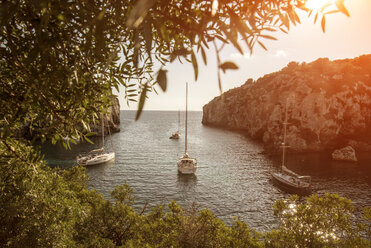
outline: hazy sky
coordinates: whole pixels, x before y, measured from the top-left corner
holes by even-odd
[[[231,46],[224,49],[222,56],[222,61],[234,61],[241,69],[222,74],[223,91],[240,86],[249,78],[258,79],[266,74],[274,72],[286,66],[291,61],[304,62],[310,62],[322,57],[333,59],[353,58],[365,54],[371,54],[371,0],[346,0],[345,4],[351,14],[350,18],[340,13],[328,15],[326,19],[326,33],[322,32],[320,21],[313,25],[313,17],[308,18],[306,14],[301,15],[301,25],[291,26],[288,34],[282,33],[271,33],[279,40],[275,41],[263,41],[269,51],[265,51],[257,44],[251,57],[246,47],[246,55],[242,56],[236,49]],[[217,79],[215,54],[213,49],[210,45],[211,50],[207,52],[208,58],[208,65],[204,66],[202,59],[198,59],[199,69],[198,81],[194,82],[194,73],[192,65],[187,63],[182,64],[178,63],[169,64],[166,68],[168,72],[168,88],[166,92],[162,92],[160,88],[156,88],[159,94],[151,93],[144,106],[144,110],[185,110],[185,83],[189,81],[189,110],[202,110],[202,107],[219,94]],[[136,110],[137,104],[131,104],[127,107],[121,92],[119,96],[122,109]]]

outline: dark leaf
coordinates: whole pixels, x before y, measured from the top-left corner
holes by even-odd
[[[140,43],[139,42],[139,35],[138,30],[135,30],[134,33],[134,42],[135,42],[133,58],[134,65],[137,69],[138,66],[139,52]]]
[[[267,50],[267,49],[263,43],[259,41],[257,41],[260,46],[265,50]]]
[[[84,138],[88,143],[93,144],[95,143],[88,138],[89,137],[84,136]]]
[[[261,35],[259,36],[267,39],[276,40],[278,39],[274,37],[269,35]]]
[[[137,121],[139,118],[142,112],[144,105],[146,97],[147,91],[147,87],[148,87],[147,83],[146,83],[143,88],[141,93],[138,105],[138,108],[135,119]]]
[[[197,81],[198,75],[198,66],[196,57],[193,51],[192,50],[191,57],[192,63],[194,70],[195,77],[195,81]]]
[[[158,72],[157,78],[156,80],[160,86],[163,91],[165,92],[167,88],[167,74],[166,76],[167,70],[160,69]]]
[[[233,62],[228,61],[226,62],[225,62],[219,66],[223,71],[225,73],[226,70],[237,70],[239,67]]]
[[[152,41],[153,38],[152,33],[152,27],[151,23],[147,21],[144,25],[144,31],[143,35],[146,43],[146,50],[149,57],[151,57]]]
[[[287,34],[288,34],[288,32],[282,28],[280,28],[281,31]]]
[[[207,64],[207,57],[203,47],[201,45],[201,53],[203,60],[205,64],[206,66]]]

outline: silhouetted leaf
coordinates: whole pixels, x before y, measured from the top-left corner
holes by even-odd
[[[344,5],[344,0],[336,0],[335,2],[338,9],[339,10],[343,13],[349,17],[350,17],[350,15],[348,11]]]
[[[260,46],[265,50],[267,50],[267,49],[263,43],[259,41],[257,41]]]
[[[226,70],[237,70],[239,67],[233,62],[228,61],[226,62],[225,62],[219,66],[223,71],[225,73]]]
[[[325,16],[322,17],[321,25],[323,32],[325,32],[325,28],[326,22]]]
[[[182,49],[177,49],[172,52],[170,58],[170,62],[172,62],[178,57],[182,56],[184,57],[190,54],[189,50],[188,50],[184,48]]]
[[[141,93],[138,105],[138,109],[136,115],[135,120],[138,120],[142,112],[144,105],[146,97],[147,91],[147,87],[148,87],[147,83],[146,83],[143,88]]]
[[[288,31],[290,27],[290,24],[289,17],[286,15],[280,15],[280,18],[282,22],[285,26],[287,29]]]
[[[207,57],[203,47],[201,46],[200,45],[201,49],[201,53],[203,60],[205,64],[206,66],[207,64]]]
[[[88,143],[93,144],[95,143],[88,138],[89,137],[84,136],[84,138]]]
[[[194,70],[195,77],[195,81],[197,81],[198,75],[198,66],[196,57],[193,51],[192,50],[191,57],[192,63]]]
[[[278,39],[274,37],[269,35],[259,35],[259,36],[264,38],[273,40],[277,40]]]
[[[139,52],[140,43],[139,42],[139,34],[138,30],[134,30],[134,41],[135,47],[134,45],[133,61],[134,65],[137,69],[138,66]]]
[[[153,38],[152,33],[152,28],[151,23],[147,22],[145,22],[144,27],[144,31],[143,35],[146,43],[146,50],[149,57],[151,57],[152,41]]]
[[[157,78],[156,80],[160,86],[163,91],[165,92],[167,88],[167,75],[166,77],[167,70],[160,69],[158,72]]]
[[[287,34],[288,34],[288,32],[282,28],[280,28],[281,31]]]

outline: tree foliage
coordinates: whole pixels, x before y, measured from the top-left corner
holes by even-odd
[[[292,24],[300,23],[297,10],[309,11],[304,6],[305,0],[209,0],[178,1],[174,0],[79,0],[9,0],[0,2],[0,238],[0,246],[5,247],[222,247],[261,247],[265,245],[260,235],[238,220],[229,228],[208,210],[186,212],[174,202],[170,203],[166,212],[164,206],[158,206],[148,213],[137,213],[132,207],[131,189],[126,185],[117,188],[112,193],[113,201],[105,200],[101,194],[87,188],[86,183],[87,178],[83,168],[75,167],[67,171],[49,168],[45,163],[38,149],[18,134],[23,127],[28,127],[36,139],[62,141],[64,137],[87,137],[91,135],[89,124],[95,121],[100,113],[106,111],[114,96],[112,89],[123,86],[127,102],[139,100],[138,118],[148,93],[154,89],[157,82],[165,92],[167,84],[165,64],[178,60],[192,63],[196,81],[198,76],[197,54],[202,54],[203,63],[207,63],[206,50],[215,45],[219,69],[224,71],[239,68],[233,63],[222,59],[219,55],[225,44],[231,44],[241,53],[245,52],[244,45],[251,53],[256,43],[264,48],[263,39],[276,39],[270,33],[278,31],[287,32]],[[336,0],[336,10],[347,13],[342,0]],[[269,244],[274,244],[277,237],[271,234]],[[276,232],[288,233],[285,228]],[[326,15],[325,8],[319,14]]]
[[[370,241],[362,238],[362,235],[366,235],[366,227],[353,222],[354,215],[354,209],[350,200],[334,194],[327,194],[321,197],[317,195],[313,195],[307,198],[305,202],[301,202],[297,196],[293,196],[290,200],[278,200],[274,206],[276,216],[279,217],[281,225],[279,229],[267,234],[267,239],[266,241],[267,247],[359,247],[366,247],[370,245]]]
[[[158,82],[163,90],[166,90],[166,71],[155,67],[154,62],[164,65],[175,60],[187,61],[193,64],[196,81],[198,74],[198,64],[196,54],[201,53],[205,64],[207,60],[205,51],[214,43],[218,54],[225,44],[232,44],[240,53],[244,53],[243,43],[251,53],[256,43],[265,48],[264,39],[276,39],[268,33],[279,31],[287,32],[292,24],[300,23],[297,11],[301,10],[309,12],[305,5],[306,0],[251,0],[247,1],[233,0],[198,0],[186,1],[150,0],[124,1],[84,0],[80,1],[56,0],[21,1],[14,0],[1,2],[0,29],[0,91],[2,111],[0,116],[1,137],[11,137],[21,126],[28,125],[37,138],[53,138],[60,142],[64,136],[82,136],[81,126],[89,130],[89,123],[97,118],[96,114],[106,110],[112,99],[112,88],[123,86],[127,102],[136,101],[137,93],[141,94],[140,98],[138,116],[143,107],[147,92],[154,90],[153,86]],[[231,62],[225,62],[218,56],[218,66],[222,71],[238,68]],[[337,0],[335,10],[347,13],[342,0]],[[319,13],[326,13],[328,5]]]

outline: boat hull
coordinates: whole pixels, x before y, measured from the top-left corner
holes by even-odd
[[[175,133],[173,134],[168,138],[171,139],[180,139],[180,134],[179,133]]]
[[[86,156],[78,159],[77,162],[79,165],[83,165],[85,166],[101,164],[109,162],[114,160],[115,158],[115,153],[113,152],[109,153],[106,153],[97,155],[92,157]]]
[[[197,169],[197,163],[196,159],[190,158],[180,158],[177,163],[178,168],[178,172],[184,174],[195,174]]]
[[[273,173],[271,174],[273,183],[286,192],[294,194],[303,195],[307,195],[311,194],[310,184],[305,182],[303,182],[298,179],[288,175],[285,175],[281,173]]]

